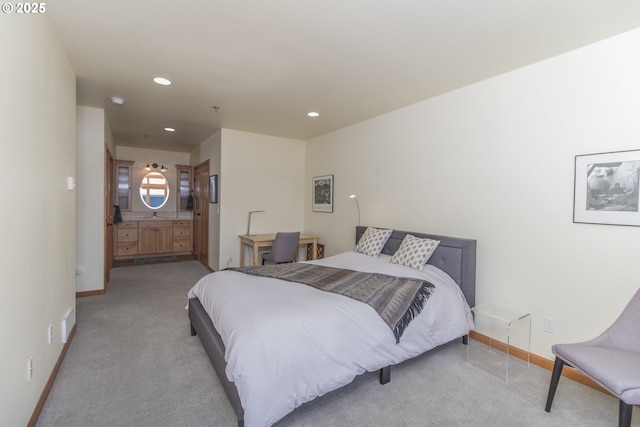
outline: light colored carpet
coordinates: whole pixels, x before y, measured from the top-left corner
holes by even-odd
[[[38,422],[37,427],[137,426],[236,426],[236,419],[198,338],[190,336],[189,322],[185,308],[187,291],[207,270],[195,261],[114,268],[107,294],[79,299],[77,303],[77,331]],[[503,356],[473,341],[474,364],[466,363],[467,347],[456,341],[391,369],[391,383],[381,386],[375,373],[362,375],[349,385],[302,406],[279,422],[276,427],[318,426],[398,426],[617,426],[618,406],[617,400],[567,379],[561,379],[551,414],[543,411],[551,372],[512,359],[508,384],[489,368],[483,370],[483,359],[478,352],[486,351],[488,360],[500,360]],[[640,426],[640,415],[636,414],[633,426]]]

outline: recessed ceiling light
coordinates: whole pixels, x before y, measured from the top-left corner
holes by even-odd
[[[175,132],[175,128],[167,127],[165,127],[164,130],[168,132]]]
[[[310,117],[318,117],[319,115],[319,113],[317,112],[310,112],[306,114]]]
[[[113,104],[119,105],[123,105],[124,103],[124,99],[119,97],[111,97],[110,99]]]
[[[152,80],[156,83],[162,85],[171,85],[171,81],[165,78],[161,77],[156,77]]]

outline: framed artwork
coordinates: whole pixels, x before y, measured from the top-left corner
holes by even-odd
[[[333,213],[333,185],[334,175],[326,175],[324,176],[313,177],[312,198],[312,212],[324,212]]]
[[[217,203],[218,201],[218,187],[217,189],[218,183],[218,175],[211,175],[209,178],[209,199],[210,203]]]
[[[574,223],[580,223],[640,226],[640,213],[638,209],[640,158],[640,150],[582,155],[577,155],[575,159],[574,202]]]

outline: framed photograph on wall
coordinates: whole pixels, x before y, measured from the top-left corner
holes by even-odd
[[[574,200],[574,223],[582,223],[640,226],[640,213],[638,209],[640,158],[640,150],[582,155],[577,155],[575,159]]]
[[[333,185],[334,175],[325,175],[323,176],[313,177],[312,198],[312,212],[324,212],[333,213]]]
[[[217,203],[218,201],[218,175],[211,175],[209,178],[209,195],[210,203]]]

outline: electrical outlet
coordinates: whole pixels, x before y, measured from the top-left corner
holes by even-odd
[[[48,327],[48,343],[51,344],[53,340],[53,324],[50,324]]]
[[[544,321],[544,331],[553,334],[555,333],[555,319],[550,318],[545,316]]]

